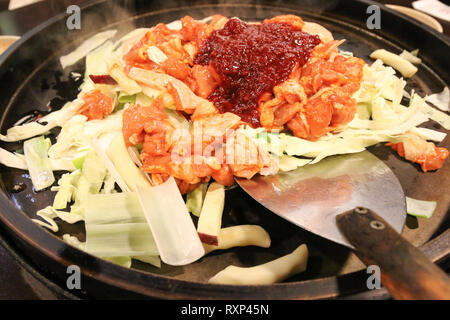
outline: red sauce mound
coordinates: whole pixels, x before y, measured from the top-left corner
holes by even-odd
[[[449,157],[449,151],[445,148],[433,146],[434,152],[425,153],[419,156],[414,159],[406,159],[419,164],[424,172],[440,169],[443,165],[444,161]],[[398,155],[405,158],[405,148],[403,142],[398,143],[391,143],[385,144],[388,146],[397,151]]]
[[[241,116],[242,120],[255,126],[259,125],[258,101],[263,93],[272,92],[273,87],[286,80],[296,64],[303,66],[307,61],[313,48],[320,43],[320,38],[297,30],[291,25],[284,23],[247,24],[238,19],[234,18],[228,21],[222,29],[213,32],[204,42],[194,60],[194,64],[207,65],[212,65],[221,78],[222,82],[207,98],[222,112],[231,112]]]

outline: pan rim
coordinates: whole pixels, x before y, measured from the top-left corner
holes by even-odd
[[[3,211],[11,211],[15,216],[13,219],[5,217],[2,212],[0,215],[0,222],[10,230],[16,230],[15,234],[19,236],[22,241],[35,248],[47,249],[43,251],[53,259],[67,266],[71,264],[69,259],[62,258],[49,249],[63,246],[78,255],[82,254],[90,256],[89,259],[94,261],[98,264],[106,264],[112,276],[111,280],[114,280],[114,275],[121,272],[125,275],[128,273],[134,273],[143,274],[151,280],[154,279],[174,282],[175,286],[192,285],[198,288],[192,288],[191,290],[199,289],[209,291],[212,293],[219,291],[232,291],[236,294],[237,289],[245,289],[241,290],[244,295],[250,291],[256,291],[271,290],[275,287],[285,288],[290,287],[297,287],[300,292],[302,285],[306,287],[315,283],[323,281],[330,286],[336,285],[337,279],[345,275],[293,282],[259,286],[243,286],[215,285],[202,282],[176,279],[162,275],[156,275],[149,272],[134,269],[130,270],[113,264],[93,256],[89,254],[66,244],[59,238],[55,235],[34,224],[25,213],[17,208],[3,190],[0,191],[0,205]],[[35,28],[24,34],[21,39],[14,44],[0,57],[0,66],[6,61],[11,54],[27,40],[66,16],[64,12],[44,22]],[[431,28],[426,26],[422,26],[411,18],[407,18],[391,9],[369,0],[355,0],[353,1],[365,3],[369,5],[374,4],[384,7],[383,10],[391,11],[391,13],[400,17],[401,19],[406,20],[431,33],[442,41],[448,46],[450,46],[450,40]],[[82,10],[106,1],[107,0],[95,0],[88,2],[81,6]],[[44,248],[37,239],[44,238],[51,243]],[[33,230],[33,238],[22,231],[24,230],[29,231]],[[99,275],[92,272],[86,272],[86,275],[94,277]],[[336,295],[331,295],[323,296],[323,298],[329,298],[334,297],[341,292],[336,292]],[[356,271],[347,275],[354,275],[359,274],[363,271]],[[23,227],[18,230],[18,226]],[[112,285],[117,286],[116,282]]]

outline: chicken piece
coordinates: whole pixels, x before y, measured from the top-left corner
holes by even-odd
[[[211,65],[204,66],[198,65],[194,65],[191,70],[191,75],[192,81],[190,85],[191,90],[197,95],[201,97],[206,99],[214,90],[220,83],[221,81],[220,77]]]
[[[187,16],[181,19],[182,27],[181,33],[182,33],[184,41],[191,41],[195,42],[198,49],[203,42],[213,31],[217,30],[222,29],[228,20],[227,18],[221,15],[214,15],[212,18],[210,23],[208,24],[194,20],[191,16]]]
[[[294,118],[287,123],[288,128],[294,133],[294,135],[300,138],[311,140],[316,140],[331,130],[329,128],[333,113],[333,105],[329,98],[332,94],[332,90],[324,90],[323,92],[308,100],[302,107],[300,111],[296,114]]]
[[[98,119],[102,119],[113,111],[114,107],[113,99],[109,95],[103,94],[100,90],[96,89],[89,92],[83,95],[82,100],[85,102],[78,112],[80,114],[86,116],[90,120]]]
[[[333,107],[333,111],[332,118],[330,122],[330,126],[334,128],[344,125],[350,122],[354,117],[356,113],[357,109],[357,103],[355,99],[351,98],[351,94],[350,94],[341,88],[336,88],[333,93],[329,98],[332,103]]]
[[[299,83],[297,79],[289,79],[274,87],[273,90],[276,98],[283,99],[289,104],[293,104],[297,102],[301,102],[307,99],[303,86]]]
[[[160,99],[155,99],[150,106],[133,105],[126,109],[123,114],[123,122],[122,131],[126,145],[129,146],[144,143],[144,148],[148,148],[147,151],[151,154],[155,153],[157,155],[161,154],[160,149],[163,140],[167,146],[163,148],[167,150],[170,145],[171,135],[174,128],[171,123],[168,116],[163,111],[164,107]],[[155,147],[159,147],[155,151],[151,151],[153,142],[155,143]],[[154,135],[155,141],[149,139]],[[147,134],[149,137],[145,138]]]
[[[442,167],[445,160],[449,155],[449,151],[445,148],[441,148],[437,147],[432,143],[425,140],[413,134],[408,134],[408,140],[398,143],[390,143],[386,144],[395,150],[396,150],[399,156],[403,157],[407,160],[419,164],[424,172],[438,169]]]
[[[279,98],[275,98],[263,103],[260,103],[259,107],[260,121],[261,126],[267,129],[268,130],[273,130],[274,128],[274,111],[276,106],[281,104],[283,102],[278,99]]]
[[[185,51],[180,39],[176,38],[177,39],[172,39],[157,46],[167,57],[167,59],[159,64],[163,71],[169,75],[183,81],[189,77],[190,73],[190,68],[189,64],[192,64],[192,60],[189,54]]]
[[[213,172],[211,176],[217,182],[225,186],[232,186],[234,183],[234,178],[233,173],[229,165],[227,164],[222,164],[221,168],[220,169]]]
[[[220,114],[206,115],[199,117],[193,121],[193,127],[192,131],[194,146],[202,146],[201,150],[204,154],[206,148],[215,148],[223,144],[226,139],[226,135],[229,130],[237,128],[241,123],[240,117],[232,113],[226,113]],[[197,153],[195,149],[193,153]]]
[[[311,140],[316,140],[321,136],[346,124],[353,119],[357,108],[357,103],[351,96],[359,89],[362,79],[364,61],[358,58],[337,55],[332,58],[330,56],[330,50],[336,50],[338,42],[335,41],[323,46],[316,52],[315,59],[312,58],[303,66],[299,84],[308,98],[296,116],[288,122],[288,128],[298,137]],[[312,51],[314,52],[319,45]]]
[[[197,188],[200,184],[201,183],[196,183],[194,184],[188,183],[185,181],[179,179],[175,179],[176,182],[181,194],[185,194],[189,193]]]
[[[187,62],[181,61],[171,57],[170,57],[160,64],[161,69],[167,74],[175,78],[183,81],[187,79],[189,77],[191,69],[190,68]]]
[[[172,153],[172,150],[186,142],[180,137],[175,141],[173,136],[175,128],[172,125],[169,118],[163,111],[164,107],[160,99],[156,98],[150,106],[143,107],[134,105],[125,110],[123,117],[123,133],[127,145],[131,145],[143,143],[142,150],[140,156],[143,163],[142,169],[151,174],[158,174],[170,176],[183,180],[190,184],[199,183],[200,179],[194,173],[190,159],[190,138],[189,141],[188,157],[178,157],[178,153]]]
[[[149,46],[152,45],[152,34],[150,30],[122,57],[125,63],[125,71],[127,74],[129,70],[134,67],[151,70],[160,68],[157,64],[149,59],[147,51]]]
[[[273,123],[274,127],[281,128],[288,122],[301,110],[302,104],[303,103],[297,102],[292,104],[287,104],[281,105],[276,108],[274,112],[274,121]]]
[[[229,19],[226,17],[222,15],[214,15],[211,20],[211,21],[208,25],[207,32],[208,30],[208,35],[214,31],[222,29],[228,21]]]
[[[182,38],[182,33],[178,30],[172,30],[168,28],[165,24],[161,23],[159,23],[154,27],[150,29],[148,38],[149,38],[148,44],[151,45],[157,45],[162,43],[167,42],[173,39]]]
[[[292,25],[295,28],[301,31],[304,25],[304,21],[299,17],[294,15],[281,15],[270,19],[266,19],[262,22],[265,23],[283,23]]]
[[[180,38],[175,38],[157,45],[157,46],[167,57],[182,61],[186,59],[189,59],[189,54],[185,51],[184,47]]]
[[[182,26],[181,33],[183,37],[183,40],[188,42],[191,41],[196,43],[198,49],[201,45],[201,44],[208,35],[207,32],[207,24],[194,20],[191,16],[186,16],[181,18],[181,22]]]
[[[175,162],[171,161],[171,155],[169,154],[153,156],[143,151],[140,155],[143,164],[142,167],[143,170],[151,174],[162,174],[175,177],[176,178],[184,181],[190,184],[200,183],[201,179],[195,175],[192,167],[192,163],[188,161],[180,162]]]
[[[275,97],[264,102],[264,98],[259,100],[260,124],[268,130],[281,130],[284,124],[291,120],[300,109],[300,101],[305,101],[307,97],[302,86],[298,82],[298,80],[293,78],[287,80],[276,86],[273,89]]]
[[[183,82],[167,74],[159,72],[136,68],[132,68],[129,72],[130,78],[151,88],[161,91],[167,90],[175,102],[177,110],[183,111],[189,114],[191,114],[195,112],[197,108],[202,109],[195,114],[208,114],[217,113],[217,110],[211,102],[194,94],[190,88]]]
[[[273,174],[278,171],[278,167],[276,163],[263,146],[258,145],[246,135],[237,130],[227,137],[225,152],[226,163],[230,168],[233,175],[244,178],[251,179],[256,173]]]
[[[316,23],[308,22],[304,22],[303,26],[301,30],[312,35],[318,35],[322,42],[324,43],[329,42],[334,40],[332,33],[324,27]]]

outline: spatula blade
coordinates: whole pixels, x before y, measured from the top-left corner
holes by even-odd
[[[406,201],[401,185],[392,171],[380,160],[369,152],[365,151],[360,153],[328,157],[317,164],[305,166],[289,172],[280,173],[272,176],[257,176],[250,180],[244,179],[236,179],[237,183],[251,196],[261,204],[281,217],[309,231],[328,239],[352,248],[350,244],[340,232],[336,222],[336,215],[359,206],[366,207],[376,212],[397,231],[401,234],[406,218]]]

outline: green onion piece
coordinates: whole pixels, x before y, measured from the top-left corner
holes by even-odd
[[[268,131],[265,131],[257,133],[256,138],[257,139],[264,139],[269,143],[271,143],[271,141],[270,137],[267,132]]]
[[[140,223],[118,223],[103,225],[96,225],[86,224],[86,251],[94,255],[102,257],[125,256],[154,255],[159,254],[147,223],[144,222]]]
[[[207,185],[206,183],[202,183],[195,189],[191,192],[187,194],[186,199],[186,205],[188,209],[189,212],[198,217],[200,216],[201,211],[203,204],[204,199],[207,189]]]
[[[154,256],[159,254],[151,232],[137,197],[135,193],[114,193],[110,194],[87,195],[81,205],[84,210],[86,231],[86,251],[94,255],[102,257],[143,256]]]
[[[437,203],[436,201],[429,201],[419,200],[407,197],[406,198],[407,213],[410,215],[419,217],[424,218],[430,218],[433,214],[435,210]]]
[[[155,239],[161,259],[166,263],[172,265],[183,265],[191,263],[201,258],[204,254],[204,250],[196,230],[174,178],[172,176],[163,184],[151,187],[146,187],[136,186],[137,194],[148,223],[151,229]]]
[[[123,92],[120,92],[118,99],[118,102],[122,104],[127,103],[135,103],[136,101],[136,94],[133,95],[129,95]]]
[[[83,164],[86,158],[86,155],[84,155],[82,156],[77,158],[73,160],[72,159],[73,164],[76,169],[81,169],[83,166]]]
[[[43,137],[45,136],[41,136],[28,140],[24,142],[24,152],[25,158],[28,168],[33,185],[36,191],[42,190],[48,187],[53,184],[55,180],[52,169],[50,161],[48,157],[48,150],[51,144],[50,140]]]

